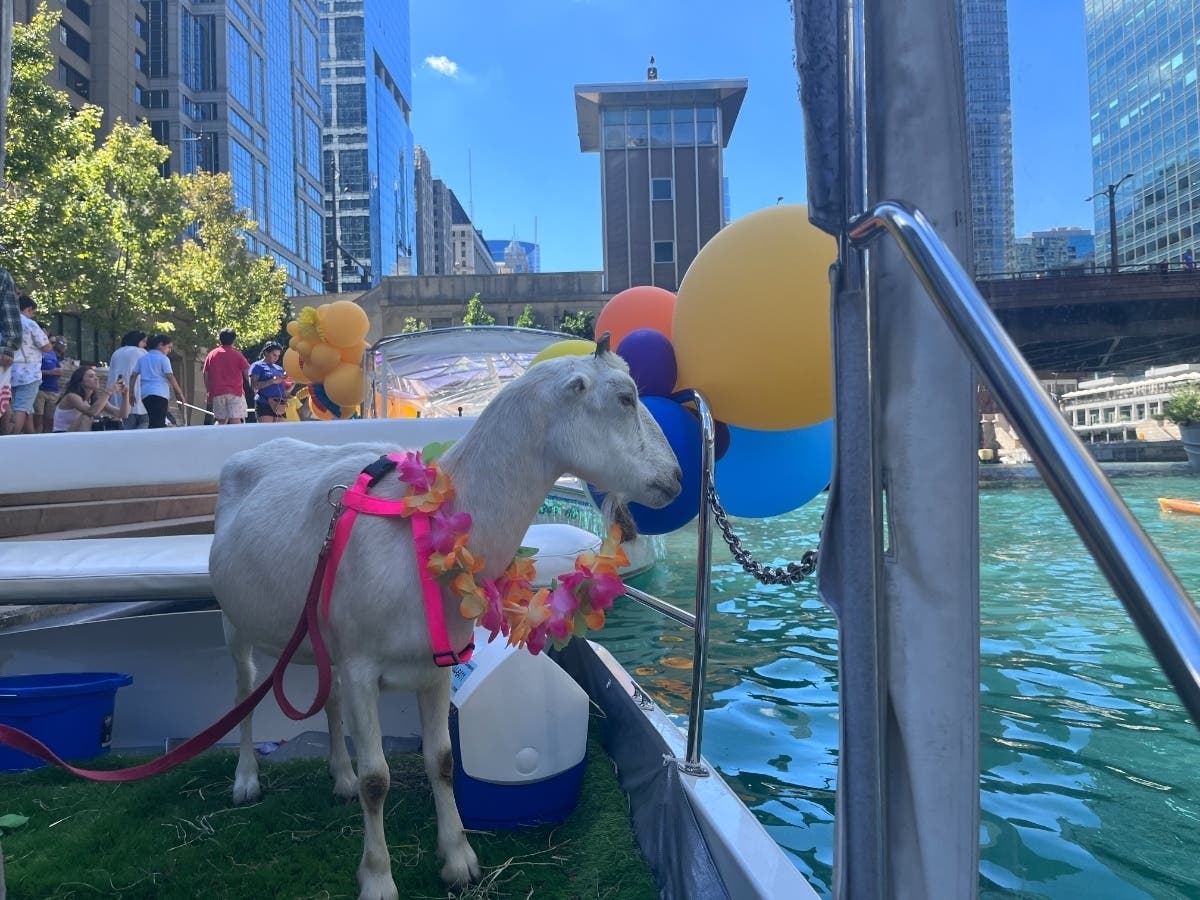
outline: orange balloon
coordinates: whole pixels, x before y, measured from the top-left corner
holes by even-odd
[[[340,353],[342,362],[351,363],[358,365],[362,364],[363,355],[365,351],[370,345],[364,341],[349,347],[341,348]]]
[[[320,343],[313,346],[308,358],[315,367],[326,372],[331,371],[342,363],[340,351],[336,348],[326,343]]]
[[[659,332],[670,339],[672,334],[672,322],[676,300],[675,294],[665,289],[652,286],[635,286],[619,292],[602,309],[594,325],[594,333],[598,339],[606,330],[610,335],[610,347],[615,350],[619,349],[621,340],[632,331],[645,328]]]
[[[326,396],[339,407],[356,406],[362,401],[364,386],[363,372],[360,366],[350,363],[341,363],[326,375],[323,381]]]

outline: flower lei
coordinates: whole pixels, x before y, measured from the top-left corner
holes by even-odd
[[[407,516],[418,512],[430,515],[429,534],[417,540],[418,553],[437,582],[460,597],[460,613],[490,631],[489,642],[499,634],[507,636],[509,646],[524,647],[536,656],[549,641],[559,649],[572,638],[603,627],[614,598],[625,590],[617,567],[630,564],[620,541],[620,528],[612,526],[598,551],[579,554],[574,571],[555,580],[551,587],[534,590],[535,566],[533,548],[521,547],[513,561],[497,579],[477,578],[485,561],[470,551],[468,541],[472,520],[468,512],[448,513],[441,506],[455,494],[449,476],[434,462],[425,462],[420,452],[407,452],[397,467],[399,480],[409,486],[409,494],[402,499]]]

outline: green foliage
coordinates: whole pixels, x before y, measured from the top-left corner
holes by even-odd
[[[1163,406],[1163,414],[1166,419],[1178,425],[1189,425],[1200,424],[1200,386],[1189,385],[1176,390]]]
[[[583,339],[594,340],[594,334],[595,312],[581,311],[574,314],[565,314],[559,327],[560,331]]]
[[[487,312],[477,291],[468,302],[466,311],[463,317],[463,325],[478,326],[495,325],[495,318]]]
[[[406,334],[429,330],[428,323],[419,320],[412,316],[406,316],[403,321],[400,333]]]
[[[527,304],[516,321],[515,326],[529,328],[541,328],[542,324],[530,304]]]
[[[198,172],[181,180],[185,216],[194,237],[171,247],[164,260],[159,281],[163,294],[169,297],[178,321],[176,340],[189,350],[214,346],[217,333],[226,327],[236,330],[243,347],[275,337],[285,316],[284,290],[287,276],[270,258],[251,255],[241,236],[257,226],[234,202],[230,175]]]

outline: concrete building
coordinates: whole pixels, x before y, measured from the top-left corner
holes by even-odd
[[[412,89],[408,0],[320,0],[320,81],[323,127],[324,282],[326,291],[337,293],[377,284],[382,276],[410,274],[416,267],[417,224],[413,138],[410,123]]]
[[[414,147],[414,194],[416,218],[416,264],[412,274],[430,275],[436,274],[434,244],[434,180],[432,174],[432,166],[428,156],[422,147],[418,145]]]
[[[675,291],[699,249],[725,225],[722,150],[728,143],[747,88],[747,80],[659,81],[652,63],[646,82],[576,85],[575,98],[580,150],[600,155],[604,272],[607,289],[613,293],[634,285],[657,285]]]
[[[1048,230],[1033,232],[1025,237],[1017,238],[1014,244],[1014,257],[1015,271],[1022,273],[1061,273],[1072,269],[1091,268],[1095,262],[1095,238],[1090,230],[1077,227],[1060,227]]]
[[[59,26],[51,35],[56,62],[52,83],[69,94],[73,105],[78,107],[87,102],[103,108],[101,134],[107,134],[115,121],[135,122],[144,115],[143,100],[147,85],[147,11],[139,0],[108,0],[102,3],[83,0],[48,0],[48,7],[59,14]],[[14,0],[14,17],[16,22],[29,22],[43,0]]]
[[[1015,232],[1010,78],[1006,0],[960,0],[963,56],[975,274],[985,276],[1010,271],[1014,266],[1012,249]]]
[[[1200,109],[1197,98],[1200,65],[1200,23],[1194,3],[1141,0],[1085,0],[1093,181],[1098,260],[1111,265],[1110,198],[1115,202],[1117,261],[1120,267],[1183,263],[1184,253],[1200,254]]]
[[[497,273],[497,268],[491,257],[487,244],[482,234],[474,225],[470,217],[453,192],[449,191],[451,214],[450,238],[452,247],[451,270],[444,274],[459,275],[484,275]]]

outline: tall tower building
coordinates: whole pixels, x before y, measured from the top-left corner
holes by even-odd
[[[972,213],[975,275],[1009,272],[1013,265],[1013,245],[1015,234],[1010,80],[1006,0],[960,0]]]
[[[414,149],[414,188],[416,223],[415,245],[416,251],[416,263],[414,274],[424,275],[435,274],[434,255],[434,183],[430,159],[421,146],[417,145]]]
[[[607,291],[616,292],[635,285],[654,285],[675,291],[700,248],[724,226],[722,149],[727,145],[747,89],[747,80],[659,81],[652,59],[646,82],[576,85],[575,99],[581,151],[600,153],[605,279]]]
[[[416,227],[411,110],[411,72],[409,0],[321,0],[321,89],[324,120],[325,289],[331,293],[377,285],[383,276],[411,274],[415,267]]]
[[[1109,199],[1114,200],[1118,265],[1178,263],[1189,249],[1195,257],[1200,249],[1200,111],[1197,79],[1200,60],[1200,23],[1194,3],[1145,0],[1086,0],[1085,8],[1094,201],[1097,262],[1112,264],[1112,241]]]

